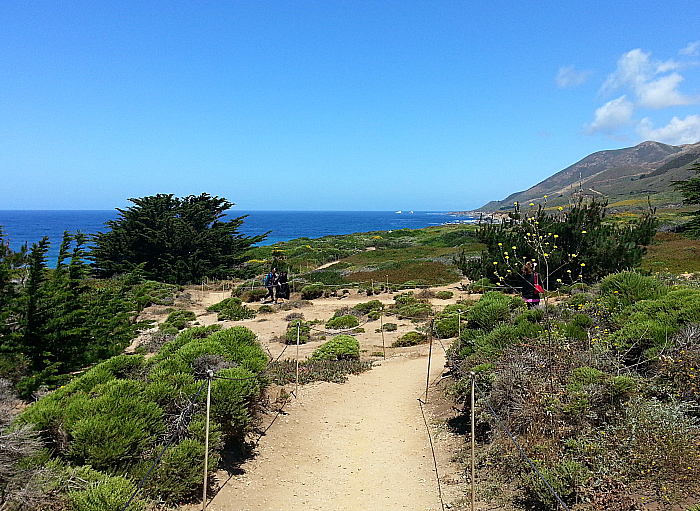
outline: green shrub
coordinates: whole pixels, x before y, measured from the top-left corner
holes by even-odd
[[[217,311],[217,321],[238,321],[246,319],[251,319],[256,317],[256,312],[248,307],[242,304],[240,300],[236,298],[231,298],[223,301],[208,308],[207,310]]]
[[[76,395],[65,409],[64,426],[72,440],[65,454],[71,459],[80,464],[87,464],[99,470],[113,470],[117,468],[125,468],[140,459],[142,452],[152,445],[157,436],[163,432],[162,411],[156,404],[143,400],[144,383],[132,380],[114,380],[92,388],[89,396],[85,394]]]
[[[292,321],[288,324],[284,339],[286,344],[296,344],[298,339],[299,344],[304,344],[310,341],[311,329],[309,324],[299,319]]]
[[[655,356],[657,351],[678,331],[684,326],[693,323],[700,322],[700,290],[692,289],[679,289],[670,291],[666,295],[654,300],[641,300],[631,305],[615,316],[614,321],[622,327],[608,337],[607,341],[612,347],[624,352],[629,352],[628,356],[634,356],[631,350],[641,356],[643,351],[647,359]]]
[[[663,284],[653,277],[648,276],[644,276],[636,272],[625,271],[607,276],[601,280],[600,286],[600,290],[609,309],[625,307],[641,300],[653,300],[661,297],[668,292],[668,287]]]
[[[177,330],[182,330],[188,326],[188,322],[196,320],[196,314],[191,311],[175,311],[170,313],[166,319],[159,327],[160,330],[163,330],[175,328]]]
[[[390,345],[393,347],[399,347],[414,346],[426,342],[426,335],[416,331],[410,331],[401,336],[395,341]]]
[[[230,297],[232,298],[227,298],[215,304],[209,306],[206,310],[212,312],[219,312],[230,307],[235,305],[238,306],[242,305],[242,299],[235,297]]]
[[[485,293],[479,301],[471,307],[467,316],[468,322],[471,327],[487,330],[495,328],[498,324],[510,319],[511,310],[516,309],[523,301],[518,297],[509,297],[493,290]]]
[[[399,328],[398,327],[396,323],[392,323],[391,322],[387,323],[384,323],[382,327],[384,331],[388,332],[395,331]]]
[[[302,299],[306,300],[310,300],[322,297],[325,291],[325,286],[321,283],[316,283],[312,284],[305,285],[301,290],[301,295]]]
[[[202,441],[186,438],[178,444],[168,448],[150,476],[147,480],[145,490],[148,494],[163,501],[167,505],[175,505],[186,499],[200,494],[203,482],[204,456],[204,445]],[[210,452],[208,464],[209,473],[215,472],[220,458],[216,453]]]
[[[385,306],[381,301],[377,300],[370,300],[372,301],[356,304],[353,309],[362,314],[368,314],[374,311],[378,311]]]
[[[354,337],[347,335],[338,335],[329,340],[314,351],[310,360],[334,360],[359,359],[359,343]]]
[[[359,321],[355,316],[351,315],[345,315],[341,316],[337,316],[330,319],[326,322],[325,327],[331,329],[348,329],[353,328],[359,326]]]
[[[518,324],[524,321],[532,323],[540,323],[544,318],[544,310],[539,308],[535,308],[527,310],[520,314],[515,318],[515,323]]]
[[[249,303],[257,302],[265,298],[268,294],[267,290],[258,288],[256,289],[252,289],[244,292],[242,296],[243,300]]]
[[[563,460],[551,468],[543,466],[539,467],[540,472],[544,478],[565,503],[571,505],[575,503],[579,497],[584,495],[588,489],[586,483],[591,476],[591,472],[579,462],[571,460]],[[525,479],[525,491],[531,500],[550,509],[559,506],[556,498],[541,478],[535,472]]]
[[[276,309],[269,305],[261,305],[257,310],[258,313],[263,314],[267,314],[274,313]]]
[[[450,338],[457,337],[459,333],[458,317],[456,315],[438,319],[435,323],[435,329],[438,336],[442,339],[446,339]]]
[[[136,489],[136,485],[124,477],[104,475],[99,481],[89,483],[85,489],[68,492],[68,501],[73,511],[121,511],[124,506]],[[145,503],[135,500],[129,506],[125,511],[141,511],[145,509]]]
[[[417,299],[411,291],[407,293],[403,293],[395,296],[395,304],[394,304],[388,308],[396,313],[399,318],[421,319],[426,318],[432,313],[432,309],[429,303]]]
[[[452,298],[454,294],[452,291],[451,291],[441,290],[443,291],[438,291],[436,294],[436,298],[443,300],[447,300]]]

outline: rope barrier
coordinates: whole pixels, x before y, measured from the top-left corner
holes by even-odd
[[[436,478],[438,489],[438,493],[441,504],[442,509],[445,510],[445,506],[442,494],[440,480],[438,470],[436,455],[429,426],[425,415],[423,407],[424,403],[419,397],[418,400],[422,415],[426,428],[428,435],[431,450],[434,463]]]

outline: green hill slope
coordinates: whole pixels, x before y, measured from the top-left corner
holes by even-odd
[[[479,208],[479,211],[496,211],[508,209],[517,201],[523,203],[541,200],[546,194],[549,205],[556,206],[568,202],[581,196],[606,197],[612,204],[616,201],[652,196],[658,205],[679,200],[671,188],[671,181],[687,179],[692,173],[689,169],[694,163],[700,160],[700,143],[673,146],[651,141],[647,141],[633,147],[615,150],[599,151],[588,156],[524,191],[514,193],[500,201],[492,201]]]

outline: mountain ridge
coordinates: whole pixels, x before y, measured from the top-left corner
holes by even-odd
[[[604,197],[611,201],[627,199],[649,195],[664,195],[663,200],[670,199],[668,192],[673,192],[671,182],[675,180],[684,180],[692,175],[691,166],[700,160],[700,142],[675,146],[653,141],[646,141],[631,147],[595,152],[556,173],[526,190],[512,193],[501,201],[491,201],[475,211],[490,212],[508,209],[516,202],[524,203],[543,200],[546,194],[548,204],[555,206],[565,203],[582,196]]]

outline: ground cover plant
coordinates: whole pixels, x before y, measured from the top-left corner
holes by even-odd
[[[342,334],[334,337],[330,340],[323,344],[312,353],[310,360],[359,360],[359,342],[353,336]]]
[[[67,496],[77,511],[96,509],[112,509],[117,501],[121,507],[136,484],[144,475],[169,438],[175,439],[145,485],[142,496],[173,504],[201,492],[204,445],[204,407],[200,398],[189,408],[190,401],[201,391],[206,370],[211,369],[217,376],[212,382],[212,399],[209,466],[211,471],[216,470],[221,446],[241,443],[253,424],[253,412],[268,381],[260,375],[267,365],[268,359],[251,331],[243,327],[223,329],[218,326],[186,329],[148,360],[139,355],[119,355],[97,365],[26,409],[17,419],[17,424],[31,426],[41,433],[42,440],[60,465],[90,472],[90,479],[106,486],[98,492],[93,485]],[[136,509],[146,501],[139,499]]]
[[[542,510],[556,510],[556,499],[524,459],[491,411],[495,412],[553,488],[571,509],[620,509],[653,504],[669,510],[674,503],[700,501],[700,393],[695,378],[700,360],[700,290],[674,285],[669,286],[654,277],[630,272],[609,275],[587,292],[576,294],[558,303],[528,311],[520,297],[490,291],[469,308],[461,335],[448,350],[454,374],[460,374],[452,390],[458,401],[469,403],[469,371],[475,371],[476,382],[492,408],[488,407],[479,390],[476,394],[477,439],[480,445],[479,464],[485,470],[496,470],[502,477],[513,481],[518,489],[502,497],[513,505]]]
[[[256,317],[256,312],[243,304],[241,299],[234,297],[230,297],[208,307],[207,311],[217,312],[217,320],[220,321],[228,320],[233,321],[237,321],[245,319],[251,319]]]

